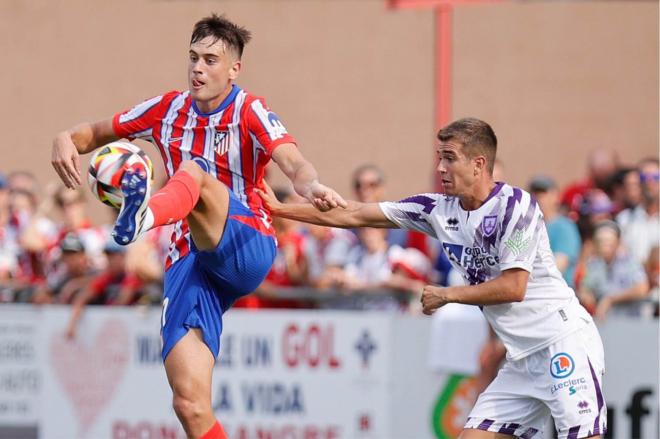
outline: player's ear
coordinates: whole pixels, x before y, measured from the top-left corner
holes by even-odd
[[[238,78],[241,68],[242,64],[240,59],[237,59],[232,62],[229,73],[229,79],[234,80]]]
[[[484,156],[476,156],[474,160],[474,176],[476,176],[486,171],[486,160]]]

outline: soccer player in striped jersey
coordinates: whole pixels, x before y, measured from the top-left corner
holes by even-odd
[[[336,209],[322,214],[305,204],[283,205],[267,193],[260,192],[275,215],[321,225],[350,228],[361,227],[401,228],[422,232],[441,241],[443,250],[452,264],[464,277],[466,285],[445,288],[429,285],[424,288],[422,298],[423,312],[430,314],[447,303],[478,305],[507,349],[507,358],[495,379],[479,397],[460,436],[465,439],[520,437],[524,439],[545,437],[543,429],[548,416],[552,415],[559,437],[571,439],[595,437],[605,433],[607,415],[601,386],[604,369],[604,355],[601,339],[591,317],[581,305],[555,265],[541,211],[535,200],[524,190],[493,180],[492,173],[496,154],[497,140],[492,128],[483,121],[470,118],[456,121],[438,131],[438,168],[445,190],[444,194],[431,193],[416,195],[397,202],[367,203],[349,202],[348,209]]]
[[[236,299],[256,289],[271,268],[276,249],[269,213],[254,189],[262,187],[265,166],[272,158],[291,180],[297,193],[321,210],[345,207],[346,203],[334,190],[320,183],[315,169],[299,152],[294,139],[262,99],[249,94],[234,84],[241,70],[241,58],[244,46],[250,39],[249,31],[216,14],[195,23],[189,51],[187,92],[172,91],[145,101],[106,120],[94,123],[83,123],[57,135],[53,143],[52,164],[66,186],[73,188],[81,184],[79,156],[120,138],[150,140],[160,151],[169,179],[163,188],[151,196],[147,172],[138,165],[126,171],[121,184],[124,200],[113,231],[114,239],[121,244],[128,244],[150,228],[175,223],[171,249],[166,261],[165,286],[161,327],[164,365],[173,394],[173,406],[188,436],[192,438],[225,438],[225,434],[213,412],[211,404],[211,380],[213,365],[218,354],[223,314]]]

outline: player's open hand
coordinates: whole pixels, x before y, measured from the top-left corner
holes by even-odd
[[[320,211],[325,212],[337,207],[346,208],[348,205],[346,201],[334,190],[324,185],[314,181],[310,189],[310,193],[306,198]]]
[[[423,289],[421,299],[424,314],[429,315],[433,314],[437,309],[450,302],[449,301],[445,293],[448,288],[439,287],[431,285],[426,285]]]
[[[62,181],[67,188],[73,189],[77,186],[82,185],[79,154],[73,142],[69,133],[63,132],[58,135],[53,142],[51,163]]]
[[[255,188],[256,193],[261,197],[265,204],[268,209],[274,214],[276,214],[278,210],[282,205],[282,204],[276,197],[271,187],[263,180],[264,191],[258,188]]]

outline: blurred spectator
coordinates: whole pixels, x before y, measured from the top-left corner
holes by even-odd
[[[140,299],[140,303],[150,303],[156,305],[160,305],[163,297],[163,285],[164,269],[163,261],[165,260],[169,250],[171,233],[172,234],[176,225],[172,225],[155,228],[150,230],[138,240],[127,247],[126,260],[127,267],[130,267],[131,271],[143,284],[143,293]]]
[[[613,177],[617,171],[619,161],[616,152],[607,149],[599,148],[590,153],[587,160],[587,178],[573,183],[564,189],[561,198],[561,204],[568,213],[571,219],[576,220],[578,214],[586,193],[593,189],[600,189],[606,193],[610,191],[610,187]]]
[[[660,242],[660,223],[659,210],[660,184],[659,180],[660,172],[657,159],[644,159],[639,166],[639,179],[641,184],[642,202],[638,205],[629,207],[617,215],[616,219],[622,230],[622,241],[624,245],[637,261],[643,264],[647,261],[651,248]]]
[[[431,269],[430,260],[418,250],[413,248],[404,249],[398,246],[390,247],[387,241],[387,233],[386,229],[370,228],[362,228],[357,231],[361,245],[353,247],[348,257],[349,261],[344,269],[343,278],[339,279],[338,286],[348,291],[345,298],[335,301],[333,307],[338,308],[392,310],[403,310],[408,309],[410,301],[416,302],[424,285],[428,282]],[[384,289],[395,289],[410,294],[401,296],[395,296],[391,294],[382,294]],[[367,293],[357,295],[350,293],[350,291]],[[380,294],[370,294],[376,291]]]
[[[62,235],[70,231],[76,231],[85,244],[86,251],[93,265],[98,268],[102,268],[104,264],[103,250],[107,235],[107,230],[93,225],[86,212],[85,198],[81,188],[75,190],[71,190],[61,185],[55,193],[54,198],[55,203],[59,210],[62,221],[60,234]]]
[[[5,286],[10,279],[16,278],[18,267],[18,255],[20,250],[17,232],[11,223],[11,216],[9,202],[10,195],[8,185],[4,175],[0,174],[0,281]]]
[[[643,301],[649,293],[649,284],[643,266],[620,249],[620,231],[618,225],[612,221],[604,221],[597,226],[594,233],[594,253],[587,263],[585,275],[580,287],[578,296],[582,304],[599,319],[603,320],[608,314],[638,317],[642,315]]]
[[[39,201],[35,192],[31,192],[27,189],[28,185],[23,185],[10,190],[9,206],[10,216],[10,226],[17,237],[20,249],[17,254],[18,262],[18,276],[19,282],[29,285],[41,282],[47,277],[45,246],[41,242],[53,241],[57,233],[55,222],[39,214]]]
[[[349,231],[310,224],[306,226],[309,233],[304,242],[303,249],[308,269],[308,278],[311,286],[322,289],[336,287],[343,283],[344,276],[343,269],[348,261],[348,253],[357,242],[355,235]]]
[[[373,164],[364,164],[355,169],[352,180],[356,200],[365,203],[381,202],[385,200],[385,176],[381,169]],[[403,229],[392,229],[388,231],[387,238],[390,245],[398,245],[405,248],[413,247],[417,249],[431,258],[432,247],[427,236],[419,232],[402,230]]]
[[[357,200],[361,202],[378,202],[383,200],[385,195],[385,179],[384,174],[380,168],[372,164],[364,164],[354,170],[352,179],[353,187]]]
[[[659,317],[660,311],[660,285],[659,287],[660,279],[660,248],[657,244],[651,250],[645,266],[647,277],[649,281],[650,290],[648,298],[650,302],[650,314],[655,317]]]
[[[613,213],[617,214],[626,209],[638,207],[642,200],[642,193],[639,172],[636,168],[622,168],[615,174],[613,178],[611,198],[615,206]]]
[[[558,187],[552,178],[545,176],[536,176],[530,182],[528,186],[529,191],[536,199],[543,213],[547,229],[551,249],[554,255],[556,264],[569,286],[574,287],[574,278],[575,268],[580,254],[581,244],[580,236],[576,224],[571,220],[560,213],[560,200]]]
[[[82,289],[88,285],[93,275],[85,250],[83,242],[74,232],[70,232],[60,241],[59,246],[61,262],[59,270],[50,274],[44,283],[37,287],[32,298],[32,302],[36,304],[45,304],[52,303],[67,304],[72,302]]]
[[[613,220],[612,213],[614,206],[609,197],[601,189],[592,189],[586,192],[579,208],[579,216],[576,223],[579,231],[582,242],[582,248],[579,260],[576,268],[575,281],[576,286],[579,286],[579,281],[583,275],[586,262],[593,253],[592,237],[595,229],[598,224],[604,221]]]
[[[392,246],[388,253],[388,258],[391,270],[391,276],[383,286],[409,293],[408,307],[409,311],[421,313],[421,293],[424,286],[432,281],[434,272],[430,259],[420,251],[414,248],[409,248],[405,249],[398,246]]]
[[[345,269],[346,278],[343,287],[350,289],[368,289],[381,287],[391,277],[392,273],[388,258],[389,245],[387,241],[387,230],[375,228],[363,228],[358,230],[358,237],[361,245],[354,247],[349,255],[349,261]]]
[[[40,191],[40,187],[35,175],[29,171],[22,170],[18,170],[10,173],[7,178],[8,184],[11,191],[24,191],[33,194],[38,198]]]
[[[294,221],[288,219],[277,217],[273,217],[273,226],[275,230],[278,244],[278,253],[272,268],[266,279],[276,285],[283,286],[299,286],[305,284],[307,280],[307,268],[303,250],[303,243],[305,238],[300,229],[300,224]],[[277,198],[282,202],[292,202],[293,192],[285,189],[280,189],[274,191]]]
[[[127,247],[119,245],[110,238],[103,249],[108,261],[106,269],[94,277],[80,292],[76,297],[73,303],[72,313],[67,327],[66,334],[68,338],[75,338],[77,325],[84,309],[89,304],[122,305],[130,305],[137,302],[141,291],[142,283],[134,274],[128,271],[126,263],[126,255]]]
[[[402,306],[396,298],[390,295],[382,294],[373,294],[373,298],[369,293],[383,287],[390,278],[392,273],[388,258],[388,250],[387,233],[386,229],[367,228],[357,229],[357,234],[361,244],[352,248],[348,256],[348,262],[345,269],[337,279],[337,286],[346,291],[344,296],[334,300],[329,304],[331,308],[340,309],[379,310],[401,310]],[[359,291],[369,294],[352,294]]]

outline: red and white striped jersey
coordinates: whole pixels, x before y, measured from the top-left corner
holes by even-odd
[[[251,210],[259,220],[248,224],[265,234],[274,235],[269,212],[254,189],[263,187],[265,167],[276,147],[285,143],[296,143],[276,115],[268,108],[263,99],[249,94],[234,84],[232,90],[216,110],[206,114],[200,111],[188,92],[173,91],[147,100],[126,111],[116,114],[113,118],[113,130],[117,136],[130,139],[143,139],[151,142],[159,149],[168,177],[172,176],[184,160],[204,161],[208,168],[208,172],[235,193],[239,200]],[[190,251],[191,241],[188,225],[185,219],[176,224],[172,235],[170,251],[166,263],[166,269]]]

